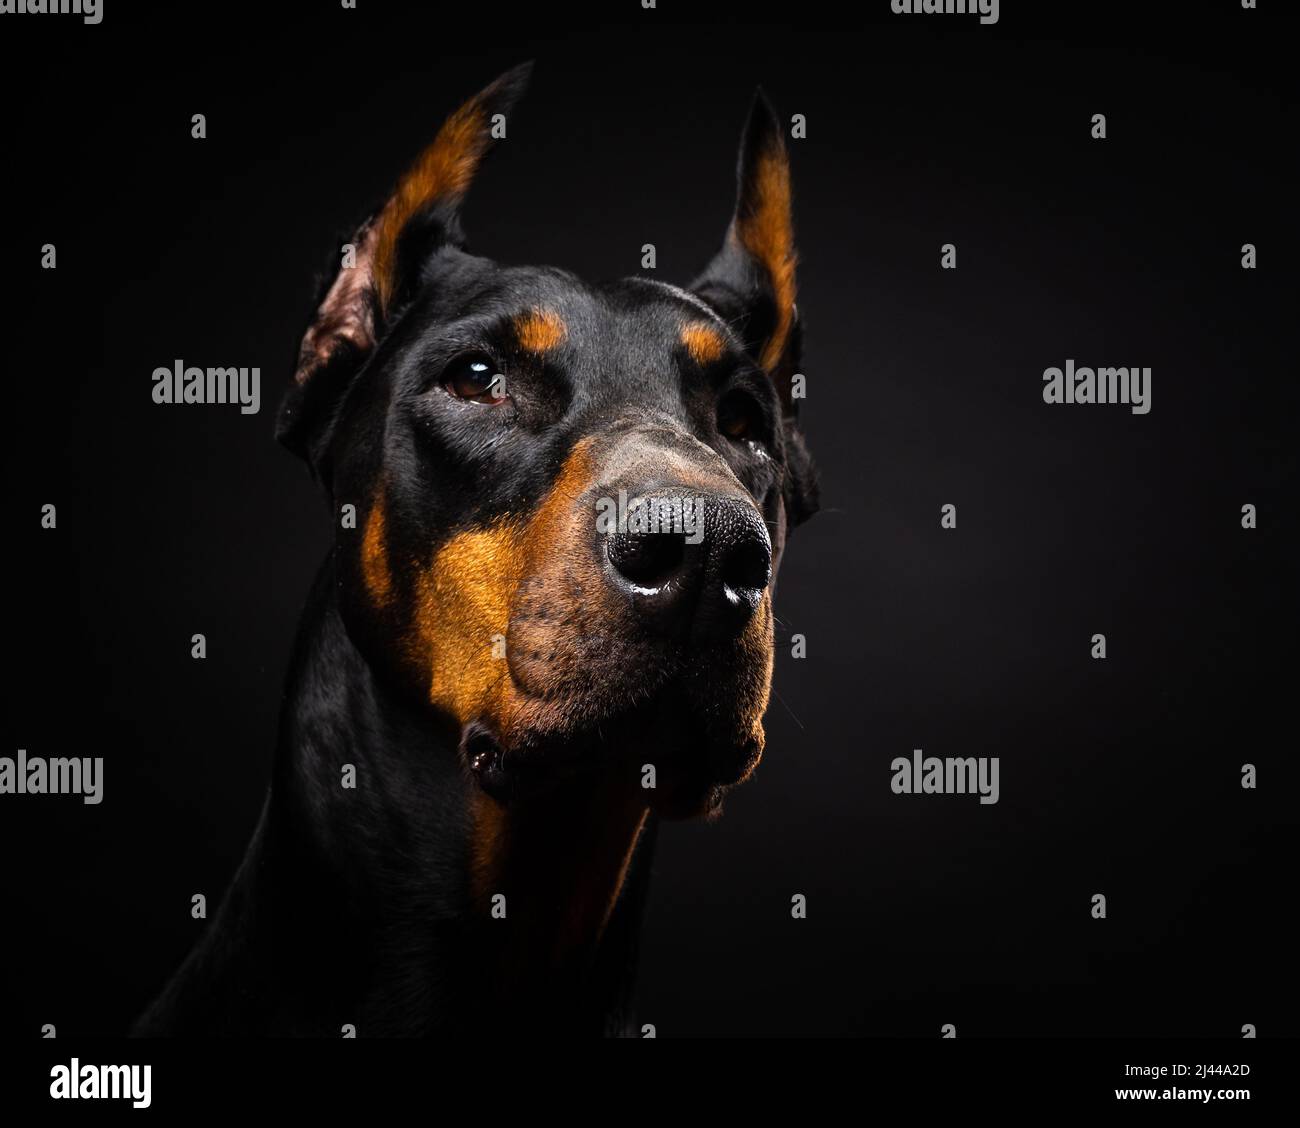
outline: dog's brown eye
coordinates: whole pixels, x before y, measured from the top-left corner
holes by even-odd
[[[452,395],[457,398],[490,405],[498,405],[506,401],[505,377],[487,357],[479,353],[455,359],[446,369],[443,376],[443,387]]]
[[[759,431],[757,407],[748,396],[741,392],[733,391],[723,396],[718,407],[717,425],[720,432],[731,439],[740,440],[755,437]]]

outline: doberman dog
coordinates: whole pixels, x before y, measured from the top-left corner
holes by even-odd
[[[561,269],[505,267],[468,253],[457,213],[473,175],[528,79],[529,64],[508,72],[454,112],[387,199],[359,226],[324,286],[276,426],[279,439],[308,462],[336,512],[334,545],[313,586],[291,657],[270,792],[248,852],[206,935],[135,1027],[136,1034],[409,1035],[521,1030],[624,1036],[635,1033],[630,991],[657,819],[717,815],[724,794],[751,774],[761,756],[773,661],[772,583],[789,529],[817,510],[816,478],[794,415],[801,332],[796,306],[789,167],[781,127],[760,91],[742,137],[736,209],[722,248],[688,290],[640,277],[591,286]],[[674,522],[683,509],[703,516],[697,536]],[[621,516],[602,525],[599,514],[616,498]],[[634,519],[657,506],[673,523]]]

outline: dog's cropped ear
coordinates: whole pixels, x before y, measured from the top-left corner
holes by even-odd
[[[799,361],[800,329],[795,300],[795,262],[789,163],[781,125],[761,89],[756,93],[742,139],[737,172],[737,196],[734,214],[722,248],[691,288],[737,330],[750,353],[775,382],[786,415],[793,415],[791,380]]]
[[[332,418],[352,377],[359,370],[392,319],[418,288],[422,264],[439,248],[465,245],[459,217],[462,201],[483,157],[494,144],[498,115],[506,114],[526,87],[533,64],[526,63],[507,72],[452,113],[435,138],[400,179],[390,196],[351,238],[351,251],[342,257],[332,281],[325,286],[315,314],[302,339],[293,381],[284,399],[277,422],[277,438],[316,467],[327,441]]]

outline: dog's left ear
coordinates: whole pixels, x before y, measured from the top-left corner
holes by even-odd
[[[456,110],[397,184],[391,195],[351,238],[352,249],[321,296],[316,313],[302,340],[295,374],[277,419],[277,438],[319,470],[334,414],[352,377],[360,369],[389,324],[419,288],[423,266],[439,248],[465,246],[459,216],[463,199],[481,161],[500,134],[497,127],[526,87],[533,64],[526,63],[507,72]]]
[[[722,248],[691,288],[735,328],[760,367],[773,378],[786,416],[792,416],[791,379],[799,362],[800,328],[795,301],[795,261],[789,163],[781,125],[761,89],[756,94],[742,138],[737,174],[737,197],[734,214]]]

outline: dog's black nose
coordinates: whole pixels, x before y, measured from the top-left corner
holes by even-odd
[[[771,545],[764,521],[754,506],[743,499],[657,493],[632,499],[627,505],[628,518],[607,535],[605,545],[611,581],[630,601],[647,626],[658,633],[710,642],[738,637],[757,610],[770,579]]]

